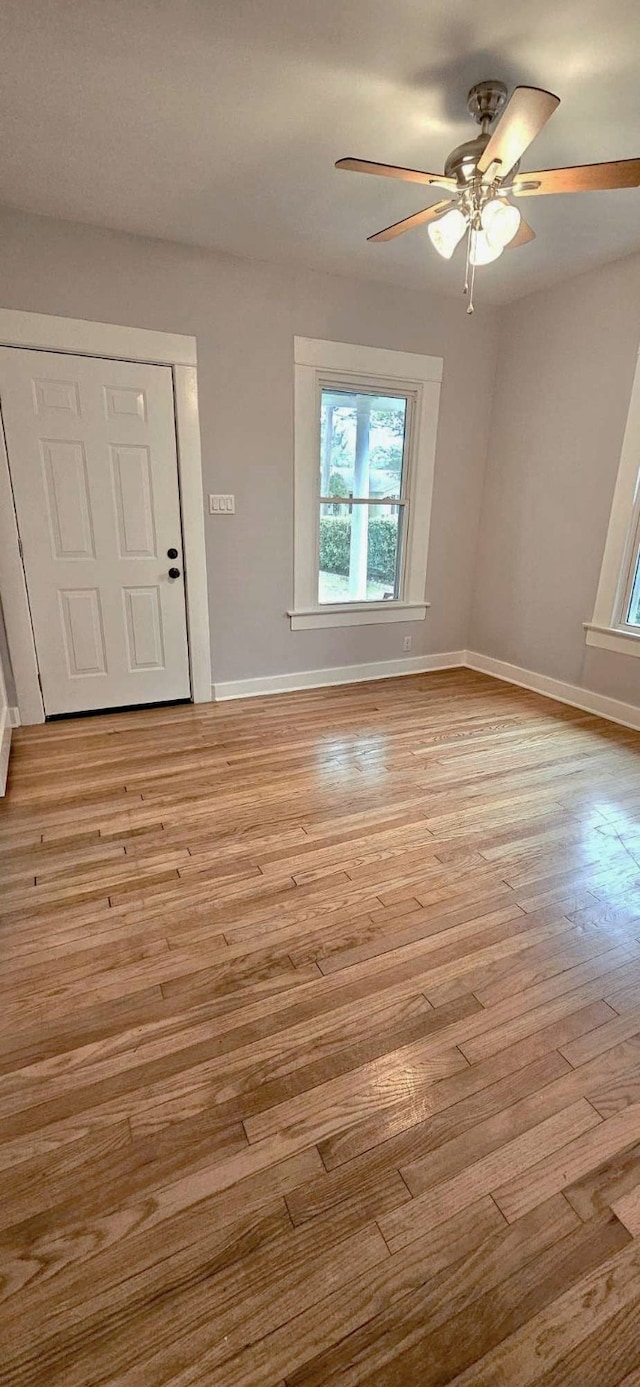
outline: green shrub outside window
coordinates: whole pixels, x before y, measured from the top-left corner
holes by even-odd
[[[368,559],[367,568],[368,576],[391,585],[395,584],[398,522],[396,517],[380,516],[369,519],[368,529]],[[350,558],[351,516],[329,516],[320,517],[319,567],[322,571],[348,575]]]

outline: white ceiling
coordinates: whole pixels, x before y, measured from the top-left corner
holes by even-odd
[[[522,169],[640,156],[639,0],[390,0],[2,0],[0,7],[0,202],[17,208],[266,259],[297,261],[315,267],[450,293],[459,293],[462,266],[458,257],[449,266],[432,252],[424,228],[388,244],[366,245],[366,235],[438,198],[438,192],[333,170],[334,159],[346,154],[440,171],[447,151],[476,131],[466,112],[466,91],[476,81],[490,77],[549,88],[563,103],[524,160]],[[526,199],[526,214],[539,239],[482,271],[481,298],[499,303],[640,248],[640,190]]]

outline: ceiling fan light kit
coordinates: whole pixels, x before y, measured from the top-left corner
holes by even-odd
[[[490,243],[499,247],[501,252],[508,245],[518,231],[521,221],[521,215],[519,209],[514,205],[503,199],[497,198],[491,198],[485,204],[481,213],[481,223]]]
[[[520,159],[559,105],[559,98],[541,88],[516,87],[507,102],[508,89],[502,81],[493,80],[477,83],[468,94],[467,109],[481,127],[481,134],[455,148],[447,157],[442,175],[352,158],[339,159],[335,167],[444,188],[454,197],[433,204],[369,237],[369,242],[387,241],[426,223],[431,244],[442,257],[449,260],[466,235],[464,292],[468,295],[467,313],[473,313],[474,270],[499,258],[505,248],[518,248],[536,237],[509,196],[515,197],[633,187],[640,186],[640,158],[520,174]]]
[[[443,258],[450,259],[460,241],[468,229],[467,219],[458,208],[452,208],[428,226],[428,235],[434,247]]]
[[[502,247],[498,244],[493,243],[482,227],[476,228],[472,226],[469,230],[469,261],[475,267],[485,265],[497,260],[502,253]]]

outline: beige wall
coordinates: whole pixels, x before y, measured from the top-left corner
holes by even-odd
[[[640,337],[640,256],[634,256],[527,298],[501,311],[500,338],[469,640],[471,648],[516,665],[625,701],[640,705],[640,660],[586,647],[582,622],[591,621]]]
[[[640,705],[640,660],[585,647],[582,622],[591,618],[640,334],[640,257],[633,257],[495,311],[480,303],[474,320],[467,318],[462,300],[438,298],[392,287],[255,262],[5,211],[0,214],[0,302],[3,306],[194,334],[198,340],[204,489],[236,493],[237,515],[206,522],[215,681],[222,681],[400,658],[404,633],[413,636],[413,654],[470,649]],[[292,342],[295,334],[443,355],[444,367],[427,590],[431,606],[426,622],[291,633],[285,613],[292,602],[293,381]]]
[[[239,260],[195,249],[4,211],[0,216],[0,304],[8,307],[192,334],[197,337],[205,491],[235,492],[235,518],[206,518],[214,679],[219,681],[400,658],[404,633],[413,636],[413,654],[457,650],[466,644],[495,359],[497,313],[486,307],[470,322],[462,302],[288,267]],[[444,366],[427,591],[432,606],[425,622],[292,633],[285,612],[292,604],[293,399],[293,336],[297,334],[443,356]]]

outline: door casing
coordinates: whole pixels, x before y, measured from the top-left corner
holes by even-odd
[[[212,686],[202,471],[198,406],[196,341],[193,337],[5,309],[0,309],[0,345],[170,366],[173,378],[179,481],[186,581],[185,589],[192,698],[195,703],[211,702]],[[3,594],[3,608],[21,721],[25,725],[45,722],[45,711],[39,682],[37,658],[4,438],[0,429],[0,590]]]

